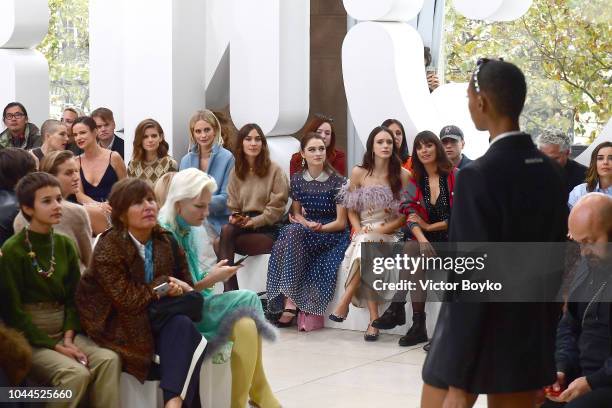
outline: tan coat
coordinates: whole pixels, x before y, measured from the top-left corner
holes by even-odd
[[[149,285],[145,283],[144,263],[134,243],[127,232],[113,229],[106,232],[101,236],[95,248],[91,265],[82,277],[77,290],[76,299],[82,326],[88,336],[100,346],[113,350],[122,357],[123,370],[133,375],[141,381],[145,380],[149,372],[155,347],[147,312],[149,304],[156,299],[153,288],[166,281],[174,272],[174,256],[169,232],[158,227],[153,231],[154,279]],[[192,285],[184,253],[178,246],[178,266],[175,277]]]

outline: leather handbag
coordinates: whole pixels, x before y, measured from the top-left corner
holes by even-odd
[[[190,318],[193,322],[197,322],[201,321],[202,317],[203,295],[199,292],[195,290],[178,297],[165,297],[150,304],[148,310],[149,319],[151,327],[154,333],[158,333],[163,327],[169,319],[177,315],[184,315]]]

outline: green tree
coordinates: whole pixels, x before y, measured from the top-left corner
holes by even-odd
[[[49,64],[51,112],[56,114],[61,111],[61,107],[65,105],[72,105],[84,110],[89,109],[89,61],[88,0],[49,0],[50,13],[49,32],[37,49],[45,55]]]
[[[524,129],[534,135],[547,126],[559,127],[576,136],[586,138],[590,143],[609,119],[612,101],[610,90],[612,71],[612,33],[609,21],[611,12],[606,0],[595,0],[588,2],[573,0],[534,0],[532,6],[526,15],[516,21],[504,23],[469,20],[455,12],[450,0],[447,4],[446,30],[446,77],[453,82],[467,81],[474,69],[475,60],[481,56],[496,57],[501,56],[521,67],[527,77],[529,93],[522,119]]]

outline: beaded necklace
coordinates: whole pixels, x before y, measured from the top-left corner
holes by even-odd
[[[38,274],[45,278],[49,278],[54,274],[56,264],[55,259],[55,252],[53,234],[53,228],[50,233],[51,247],[51,253],[50,266],[48,270],[43,270],[38,259],[36,254],[33,249],[31,242],[29,238],[29,228],[25,228],[25,243],[28,249],[28,255],[31,259],[32,265]]]

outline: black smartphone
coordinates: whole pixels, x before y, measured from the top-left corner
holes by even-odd
[[[245,256],[239,259],[238,261],[234,262],[234,266],[236,266],[242,264],[243,261],[249,257],[249,255],[245,255]]]

